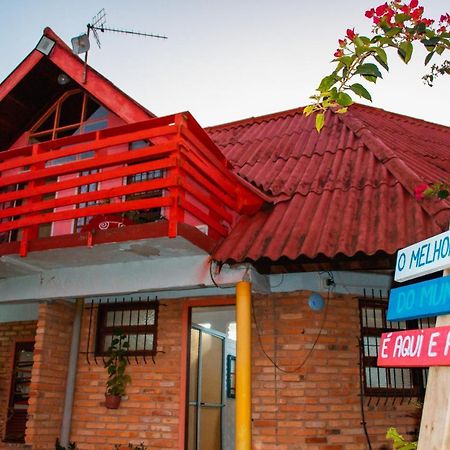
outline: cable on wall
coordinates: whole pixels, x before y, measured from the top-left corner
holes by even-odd
[[[328,313],[328,308],[331,295],[332,288],[334,287],[334,278],[332,273],[328,272],[331,281],[327,291],[327,299],[325,305],[322,321],[318,332],[314,340],[313,344],[307,353],[302,362],[292,369],[286,369],[282,367],[276,362],[276,358],[272,358],[266,351],[263,346],[261,334],[256,317],[255,308],[252,302],[252,311],[253,321],[254,321],[259,345],[262,351],[265,356],[272,364],[276,369],[284,373],[295,373],[301,370],[305,365],[311,356],[323,331],[326,321]],[[273,317],[275,316],[273,313]]]

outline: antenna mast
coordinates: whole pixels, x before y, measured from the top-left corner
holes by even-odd
[[[168,37],[163,35],[135,31],[111,27],[105,27],[106,21],[106,10],[103,8],[92,18],[91,23],[87,23],[87,32],[71,39],[74,54],[80,54],[85,53],[84,62],[84,67],[82,83],[86,83],[87,75],[87,66],[88,54],[90,47],[89,38],[91,31],[99,48],[101,48],[101,44],[98,31],[105,32],[105,31],[131,35],[162,39],[168,39]]]

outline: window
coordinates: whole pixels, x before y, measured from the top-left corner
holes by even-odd
[[[88,184],[79,186],[78,189],[78,194],[83,194],[98,191],[98,182]],[[92,219],[92,215],[88,217],[80,217],[75,220],[75,232],[77,233],[81,232],[84,226]],[[84,208],[90,206],[98,205],[97,201],[89,201],[87,202],[82,202],[78,204],[77,208]],[[98,173],[98,169],[91,169],[93,170],[88,170],[80,172],[80,176],[86,176]]]
[[[0,232],[0,243],[11,242],[16,241],[18,237],[18,230],[12,230],[5,232]],[[25,184],[21,184],[4,186],[0,188],[0,194],[8,193],[13,192],[24,189]],[[11,201],[0,203],[0,210],[2,210],[16,207],[21,206],[23,200],[15,200]],[[5,217],[7,218],[0,218],[0,223],[8,222],[9,221],[19,219],[15,218]]]
[[[432,321],[428,319],[409,321],[386,321],[387,299],[374,300],[365,298],[359,300],[361,336],[362,369],[364,384],[364,394],[370,396],[393,397],[424,397],[427,375],[427,369],[391,368],[385,368],[377,367],[377,357],[382,332],[393,332],[407,329],[422,328],[433,326]]]
[[[162,212],[160,207],[156,208],[150,208],[141,210],[137,210],[129,213],[130,219],[132,219],[134,223],[146,223],[156,221],[162,219]],[[126,177],[126,185],[163,178],[165,174],[163,169],[156,170],[139,173]],[[163,197],[163,189],[157,189],[157,190],[138,192],[126,196],[126,200],[139,200],[147,198]],[[130,150],[133,150],[153,145],[149,140],[141,140],[130,143]],[[133,165],[143,163],[140,160],[139,162],[131,163],[128,165]]]
[[[67,92],[60,97],[55,103],[35,124],[30,130],[29,139],[30,144],[40,142],[51,140],[76,134],[106,128],[108,111],[86,93],[79,89]]]
[[[100,304],[98,310],[96,351],[96,355],[106,355],[106,351],[111,343],[112,337],[115,330],[120,329],[123,333],[127,335],[127,341],[129,345],[128,355],[133,356],[144,355],[155,355],[157,348],[157,335],[158,305],[158,301],[149,301],[147,302],[132,302],[108,304]]]
[[[33,356],[34,342],[17,342],[15,346],[14,362],[8,408],[4,440],[6,442],[23,443],[24,441],[28,409],[29,391],[33,361]]]

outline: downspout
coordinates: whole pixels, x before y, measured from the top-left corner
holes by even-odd
[[[77,365],[81,326],[81,321],[85,299],[79,298],[76,301],[76,308],[73,326],[67,376],[63,414],[60,436],[60,442],[63,447],[67,447],[69,444],[72,416],[73,405],[75,386]]]
[[[247,281],[239,281],[236,286],[236,320],[237,342],[236,369],[236,450],[251,450],[252,444],[251,398],[251,303],[251,283]]]

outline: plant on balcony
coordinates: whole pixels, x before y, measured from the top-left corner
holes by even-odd
[[[116,409],[120,406],[121,397],[126,393],[126,386],[132,381],[129,375],[125,373],[128,362],[126,356],[128,350],[129,344],[127,341],[127,336],[120,330],[115,330],[112,337],[111,343],[107,350],[107,355],[108,357],[104,364],[108,374],[108,379],[106,385],[105,402],[105,406],[110,409]]]

